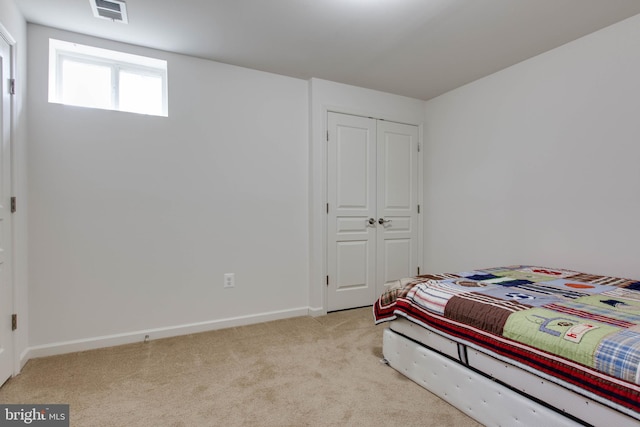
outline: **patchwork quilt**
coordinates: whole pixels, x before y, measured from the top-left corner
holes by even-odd
[[[424,275],[401,280],[387,290],[374,304],[375,323],[393,320],[399,316],[472,345],[487,349],[494,354],[529,369],[557,379],[577,391],[597,397],[640,419],[640,281],[582,273],[568,270],[533,266],[508,266],[448,274]]]

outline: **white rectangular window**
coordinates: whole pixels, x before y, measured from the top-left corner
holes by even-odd
[[[49,102],[93,108],[107,109],[161,116],[168,116],[167,85],[167,61],[50,39],[49,84]]]

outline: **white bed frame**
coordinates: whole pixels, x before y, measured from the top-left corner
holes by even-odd
[[[413,381],[440,397],[479,422],[487,426],[572,426],[585,425],[619,427],[640,426],[640,420],[579,393],[547,380],[542,377],[491,356],[489,351],[485,352],[460,344],[454,340],[424,328],[403,318],[399,318],[391,322],[383,334],[383,354],[389,365]]]

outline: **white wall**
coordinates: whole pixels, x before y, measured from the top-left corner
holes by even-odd
[[[640,96],[639,17],[635,17],[427,102],[417,100],[320,80],[304,81],[29,25],[29,186],[30,336],[31,356],[138,340],[146,330],[154,337],[288,316],[326,311],[324,282],[326,175],[324,136],[327,110],[370,116],[424,126],[424,270],[448,271],[510,263],[536,263],[640,278],[637,248],[640,202],[638,156]],[[169,119],[47,104],[47,40],[50,36],[169,60]],[[236,272],[236,289],[222,289],[222,274]]]
[[[13,311],[18,314],[18,328],[14,333],[15,357],[14,372],[17,373],[27,360],[26,356],[28,345],[29,324],[28,319],[29,308],[28,304],[27,247],[27,208],[26,159],[27,127],[26,101],[27,95],[27,25],[17,6],[13,0],[0,0],[0,23],[8,32],[15,42],[13,46],[16,86],[16,94],[13,98],[13,167],[13,194],[18,198],[18,211],[13,215],[14,249],[13,272],[14,282]]]
[[[640,278],[640,104],[640,19],[639,15],[443,95],[426,103],[425,226],[425,265],[432,271],[451,271],[515,263],[530,263],[578,269],[589,272]]]
[[[32,356],[142,339],[141,331],[154,330],[150,338],[267,319],[308,314],[308,85],[306,81],[77,35],[29,24],[29,181],[30,341]],[[165,118],[48,104],[47,99],[48,37],[167,59],[169,80],[169,118]],[[223,290],[223,273],[236,273],[236,288]]]
[[[346,85],[314,78],[310,82],[310,96],[311,114],[310,141],[311,145],[309,162],[310,166],[310,197],[309,201],[310,217],[310,256],[309,305],[312,316],[326,313],[326,283],[324,279],[326,275],[326,212],[325,208],[327,200],[326,189],[327,178],[326,149],[327,111],[339,112],[417,125],[422,133],[424,118],[424,101],[363,88]]]

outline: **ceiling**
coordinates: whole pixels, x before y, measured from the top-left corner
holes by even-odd
[[[426,100],[636,14],[640,13],[640,0],[151,0],[126,0],[129,22],[125,24],[94,18],[89,0],[15,0],[28,22],[152,48],[169,51],[303,79],[314,77]]]

